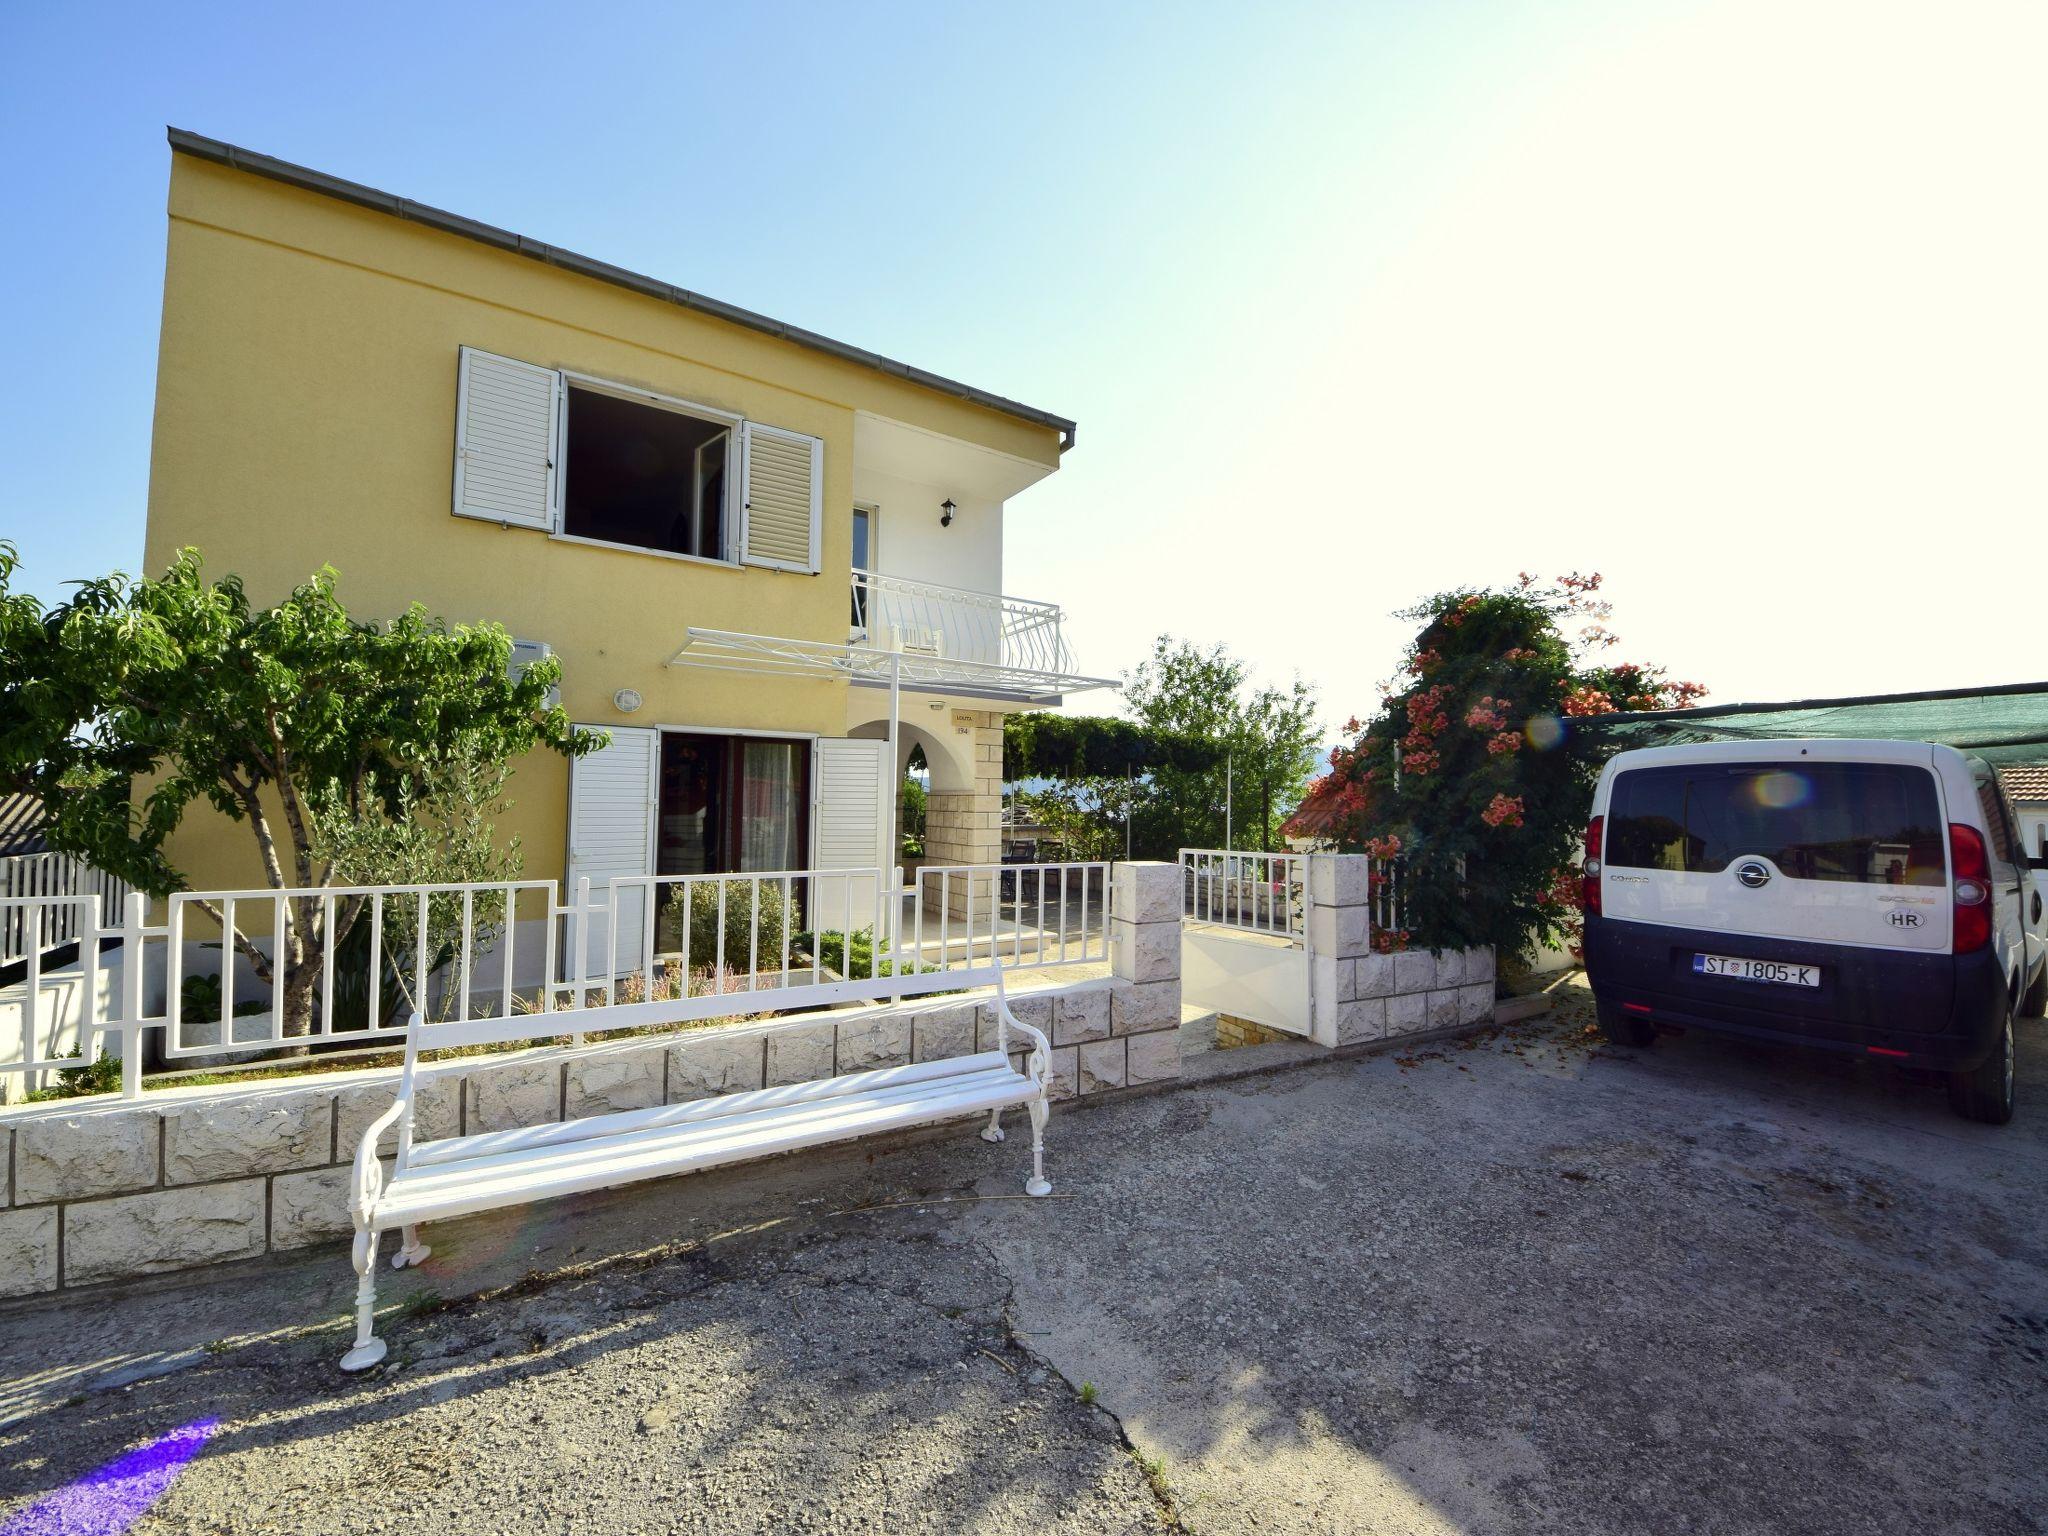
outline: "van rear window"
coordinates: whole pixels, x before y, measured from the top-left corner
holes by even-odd
[[[1945,880],[1945,841],[1934,780],[1929,770],[1903,765],[1851,763],[1749,763],[1637,769],[1618,774],[1612,785],[1607,820],[1605,859],[1612,866],[1716,874],[1743,856],[1764,856],[1791,878],[1896,885],[1942,885]]]

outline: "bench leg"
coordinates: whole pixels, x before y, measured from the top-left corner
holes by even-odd
[[[1049,1102],[1042,1096],[1031,1101],[1028,1107],[1033,1133],[1033,1173],[1025,1187],[1027,1194],[1035,1197],[1050,1194],[1051,1186],[1044,1174],[1043,1157],[1043,1129],[1049,1113]]]
[[[374,1336],[374,1301],[377,1252],[382,1234],[360,1227],[355,1236],[352,1261],[359,1277],[356,1305],[357,1329],[354,1346],[341,1358],[341,1368],[346,1371],[361,1371],[379,1362],[386,1354],[387,1344]]]
[[[432,1249],[419,1241],[416,1225],[406,1225],[401,1228],[402,1236],[401,1246],[391,1260],[394,1270],[421,1264],[431,1255]]]
[[[1001,1108],[991,1110],[989,1124],[978,1134],[985,1142],[998,1143],[1006,1139],[1001,1124]]]

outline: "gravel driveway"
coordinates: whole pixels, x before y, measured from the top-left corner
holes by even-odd
[[[359,1380],[333,1370],[350,1278],[339,1250],[0,1312],[0,1525],[54,1496],[73,1512],[156,1496],[136,1531],[783,1532],[2024,1532],[2048,1509],[2048,1032],[2024,1030],[2020,1117],[2003,1131],[1951,1119],[1939,1089],[1865,1066],[1688,1037],[1639,1053],[1598,1049],[1576,1004],[1523,1031],[1221,1082],[1054,1116],[1054,1201],[1016,1200],[1022,1149],[958,1140],[781,1162],[443,1227],[409,1312],[385,1323],[393,1365]],[[93,1469],[149,1444],[161,1465],[108,1485],[81,1486]]]

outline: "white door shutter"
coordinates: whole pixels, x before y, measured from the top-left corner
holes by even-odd
[[[659,732],[652,729],[611,727],[608,746],[572,761],[566,899],[573,903],[579,878],[590,878],[593,906],[605,905],[609,883],[616,878],[653,875],[659,759]],[[612,946],[608,914],[594,918],[586,930],[585,977],[640,972],[653,914],[652,886],[618,887],[619,930],[617,947]]]
[[[895,860],[884,855],[883,840],[890,828],[887,773],[884,764],[888,743],[874,740],[827,738],[816,742],[812,868],[833,869],[892,867]]]
[[[557,489],[555,454],[561,391],[561,378],[553,370],[465,347],[460,352],[453,509],[456,514],[514,526],[542,529],[551,528]]]
[[[817,870],[890,870],[896,862],[882,846],[894,830],[889,799],[889,776],[884,767],[888,747],[885,741],[831,738],[818,740],[814,748],[812,867]],[[811,883],[812,923],[818,930],[867,929],[880,935],[888,932],[882,896],[892,883],[888,876],[814,876]]]
[[[822,443],[819,439],[747,421],[741,429],[745,495],[742,523],[741,558],[745,563],[792,571],[815,572],[820,569],[819,537],[822,500]]]

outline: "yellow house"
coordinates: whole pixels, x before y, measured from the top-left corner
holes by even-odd
[[[533,654],[561,657],[563,703],[575,722],[611,732],[611,746],[572,765],[540,753],[519,767],[507,831],[522,835],[528,876],[577,878],[894,865],[894,788],[915,745],[932,771],[928,858],[956,865],[998,858],[1002,715],[1099,684],[1075,672],[1056,607],[1002,596],[1003,525],[1008,501],[1057,468],[1076,431],[1071,421],[532,239],[174,128],[167,261],[147,528],[148,570],[197,545],[213,572],[239,572],[254,602],[273,601],[326,563],[355,616],[391,616],[415,601],[451,621],[499,621]],[[196,887],[261,885],[248,830],[195,812],[170,851]]]

